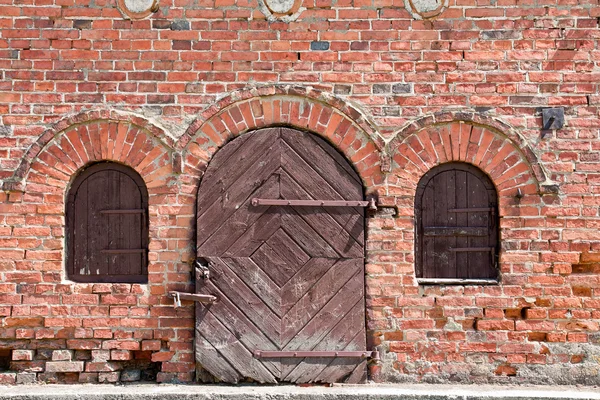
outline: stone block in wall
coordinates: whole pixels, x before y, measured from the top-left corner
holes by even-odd
[[[75,350],[74,360],[81,361],[86,361],[91,360],[91,352],[88,350],[77,350],[76,352]]]
[[[65,383],[63,379],[59,379],[58,374],[59,373],[51,372],[47,372],[43,373],[39,373],[37,378],[38,382],[42,382],[50,384]],[[63,375],[65,374],[60,374]]]
[[[127,361],[132,359],[132,352],[128,350],[111,350],[111,357],[110,355],[111,360]]]
[[[142,350],[145,351],[159,351],[161,348],[161,341],[159,340],[143,340],[142,343]]]
[[[84,372],[79,374],[79,383],[97,383],[98,381],[98,373],[88,373]]]
[[[118,371],[123,368],[120,363],[114,362],[86,362],[85,372],[111,372]]]
[[[4,385],[7,384],[12,384],[16,383],[16,373],[12,372],[0,372],[0,384]]]
[[[94,362],[105,362],[110,360],[110,351],[108,350],[92,350],[91,353],[91,360]]]
[[[37,374],[35,373],[26,372],[16,373],[16,383],[19,384],[35,384],[37,380]]]
[[[73,358],[74,352],[71,350],[54,350],[52,353],[52,361],[71,361]]]
[[[35,358],[38,360],[51,360],[53,351],[52,349],[38,349]]]
[[[141,370],[124,370],[126,371],[122,371],[120,379],[123,382],[129,382],[140,381],[141,377]]]
[[[12,353],[12,360],[15,361],[31,361],[34,359],[35,351],[33,350],[13,350]]]
[[[118,372],[102,372],[98,374],[98,382],[101,383],[114,383],[118,382],[120,377],[120,373]]]
[[[18,372],[26,372],[30,373],[35,372],[44,372],[45,366],[45,361],[12,361],[10,364],[10,370]]]
[[[46,372],[82,372],[84,369],[84,361],[53,361],[46,363]]]
[[[172,352],[165,352],[167,351],[163,352],[153,353],[151,358],[153,362],[165,362],[170,361],[173,356],[176,353]]]

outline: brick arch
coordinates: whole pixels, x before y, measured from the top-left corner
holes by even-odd
[[[398,131],[394,138],[389,144],[390,153],[394,153],[396,148],[403,142],[411,136],[430,126],[449,124],[456,122],[463,122],[469,124],[481,126],[492,133],[509,140],[513,145],[521,154],[523,159],[528,164],[536,182],[540,188],[540,192],[556,190],[552,186],[554,185],[542,164],[540,164],[537,156],[526,139],[517,133],[517,131],[507,124],[494,117],[475,112],[461,111],[445,111],[426,116],[411,122]]]
[[[51,128],[45,131],[26,152],[12,178],[4,182],[4,190],[23,190],[28,187],[36,192],[44,185],[59,187],[66,186],[81,168],[96,161],[108,160],[119,162],[132,167],[144,178],[149,188],[164,185],[164,181],[156,181],[159,177],[164,179],[164,173],[172,173],[171,155],[174,141],[159,127],[138,116],[107,110],[95,110],[82,113],[62,119]]]
[[[388,178],[388,183],[392,192],[399,196],[413,197],[419,181],[423,175],[433,167],[447,162],[456,161],[468,163],[476,166],[489,175],[498,190],[501,206],[514,205],[519,192],[523,197],[520,203],[536,203],[540,201],[539,194],[542,190],[539,178],[523,153],[512,140],[490,128],[463,121],[436,124],[417,130],[403,139],[391,143],[392,172]]]
[[[374,192],[384,182],[381,170],[381,158],[384,147],[384,141],[375,129],[358,110],[329,95],[309,88],[283,87],[276,86],[249,90],[234,93],[207,109],[191,126],[178,143],[178,148],[183,149],[184,173],[190,184],[197,184],[208,162],[217,150],[230,140],[246,132],[269,126],[289,126],[314,133],[326,139],[343,154],[355,168],[361,177],[368,192]],[[191,176],[198,177],[193,182]]]

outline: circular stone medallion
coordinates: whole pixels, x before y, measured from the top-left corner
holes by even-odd
[[[119,9],[123,15],[127,18],[136,19],[144,18],[148,16],[154,12],[158,10],[158,0],[117,0],[117,4]]]
[[[259,7],[264,14],[271,20],[294,20],[298,15],[301,10],[302,0],[259,0]]]
[[[436,17],[442,13],[446,9],[448,5],[448,0],[406,0],[408,4],[407,7],[413,16],[418,19],[428,19]]]
[[[270,11],[275,14],[287,14],[291,11],[294,6],[295,0],[265,0],[265,2]]]

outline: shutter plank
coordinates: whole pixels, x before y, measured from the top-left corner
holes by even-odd
[[[87,180],[80,185],[76,194],[73,209],[74,214],[71,219],[74,226],[71,230],[71,244],[73,247],[73,258],[72,262],[73,268],[70,272],[74,275],[90,275],[88,247],[88,223],[89,215],[88,192],[88,184]]]
[[[90,275],[95,276],[104,276],[109,274],[108,265],[108,260],[109,256],[101,253],[101,250],[108,248],[108,222],[100,212],[101,210],[111,208],[108,199],[108,178],[104,170],[91,175],[88,180],[89,227],[88,255],[90,259]]]
[[[455,208],[466,208],[468,205],[468,197],[469,197],[467,181],[467,172],[458,170],[455,171],[456,199]],[[455,277],[469,276],[469,258],[470,254],[463,252],[453,253],[456,261],[456,273]],[[457,233],[455,234],[456,248],[469,247],[469,237],[464,237],[471,233],[479,236],[482,235],[487,236],[487,229],[483,229],[472,228],[468,230],[465,235],[463,230],[458,230],[457,228]],[[454,215],[457,227],[464,227],[468,226],[468,215],[465,213],[450,213],[447,215]]]
[[[472,174],[468,174],[468,185],[469,189],[468,208],[482,208],[488,206],[487,196],[487,192],[480,180]],[[473,248],[486,247],[489,235],[488,216],[491,214],[488,212],[471,212],[467,213],[469,226],[473,226],[484,227],[486,231],[485,237],[473,237],[469,238],[469,242],[467,247]],[[488,277],[487,273],[482,274],[487,268],[492,252],[485,253],[477,252],[468,254],[468,274],[464,275],[469,278]]]
[[[422,260],[422,264],[420,277],[432,277],[436,275],[435,266],[436,259],[435,254],[436,249],[435,246],[436,237],[424,237],[424,226],[432,226],[435,222],[435,185],[428,185],[425,190],[422,199],[422,206],[420,207],[421,219],[419,235],[418,239],[421,244],[420,255],[415,255]]]

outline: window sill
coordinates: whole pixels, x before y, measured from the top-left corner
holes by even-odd
[[[463,279],[441,278],[417,278],[418,285],[495,285],[499,284],[499,281],[495,279]]]

